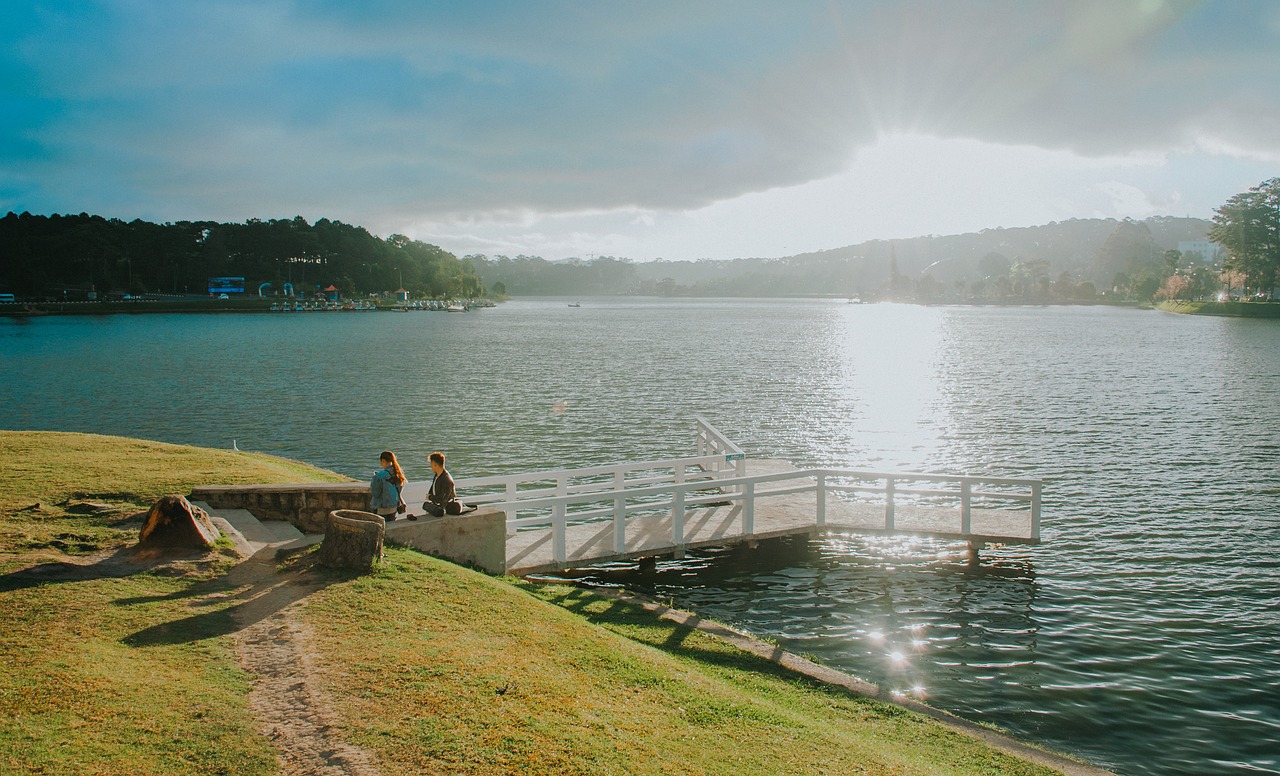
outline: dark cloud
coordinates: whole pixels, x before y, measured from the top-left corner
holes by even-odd
[[[50,5],[10,12],[0,72],[9,115],[0,121],[4,175],[0,177],[0,209],[81,210],[165,218],[308,214],[382,223],[439,214],[528,209],[549,211],[628,206],[679,209],[831,175],[881,133],[910,132],[1065,149],[1092,156],[1208,144],[1262,154],[1279,154],[1280,4],[1147,2],[857,3],[422,4],[418,2]]]

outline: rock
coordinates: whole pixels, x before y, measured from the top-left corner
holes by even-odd
[[[354,510],[336,510],[331,512],[324,539],[319,551],[318,561],[328,567],[365,571],[370,570],[375,560],[381,560],[385,533],[385,521],[380,515]]]
[[[182,495],[167,495],[158,500],[146,514],[137,546],[141,548],[176,548],[209,549],[221,534],[203,510],[193,507]]]

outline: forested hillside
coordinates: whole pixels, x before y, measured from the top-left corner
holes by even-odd
[[[1211,223],[1201,219],[1161,217],[1138,222],[1107,219],[1081,219],[1025,228],[995,229],[955,236],[926,236],[893,241],[877,240],[837,249],[782,258],[748,258],[721,260],[631,262],[613,257],[552,262],[534,256],[467,256],[485,283],[513,294],[648,294],[734,296],[837,295],[929,301],[1085,299],[1104,292],[1124,298],[1149,298],[1174,268],[1199,260],[1191,256],[1173,259],[1167,254],[1181,241],[1204,240]]]
[[[1175,255],[1180,240],[1204,240],[1212,224],[1202,219],[1161,217],[1144,220],[1080,219],[1033,227],[985,230],[972,234],[872,241],[837,249],[782,258],[634,262],[614,257],[549,261],[537,256],[466,256],[461,260],[439,247],[397,235],[382,239],[359,227],[323,218],[311,225],[303,218],[232,223],[189,221],[161,224],[82,215],[49,217],[10,213],[0,221],[0,290],[24,297],[54,297],[79,291],[143,293],[205,293],[211,277],[244,276],[246,291],[280,292],[288,282],[299,294],[334,285],[346,296],[406,288],[414,297],[479,296],[487,291],[517,295],[590,295],[645,294],[719,296],[829,295],[924,301],[1030,301],[1087,300],[1099,296],[1148,300],[1176,268],[1193,266],[1198,257]]]
[[[205,294],[210,277],[244,276],[246,292],[255,293],[263,282],[272,286],[263,292],[281,291],[288,282],[301,294],[334,285],[346,296],[406,288],[416,297],[479,296],[484,290],[472,267],[439,247],[395,235],[383,240],[360,227],[322,218],[312,225],[302,218],[232,223],[197,221],[158,224],[140,220],[125,221],[84,214],[43,216],[11,213],[0,220],[0,290],[23,297],[59,297],[84,291],[142,293]]]

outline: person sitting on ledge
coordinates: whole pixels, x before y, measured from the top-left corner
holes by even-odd
[[[434,478],[428,494],[428,501],[423,504],[423,509],[429,514],[435,517],[440,517],[446,514],[453,515],[462,514],[462,505],[457,499],[454,481],[445,467],[445,455],[441,452],[437,451],[430,454],[429,461],[434,474]]]
[[[370,483],[371,505],[370,510],[384,518],[388,522],[394,521],[398,512],[402,511],[402,502],[401,493],[406,479],[394,453],[390,451],[383,451],[380,456],[380,462],[383,467],[375,473]]]

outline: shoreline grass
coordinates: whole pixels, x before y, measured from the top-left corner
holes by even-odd
[[[307,663],[333,703],[346,741],[373,753],[383,774],[464,773],[1052,773],[937,724],[924,716],[806,679],[694,629],[659,619],[640,607],[572,588],[490,577],[405,548],[392,547],[374,573],[357,577],[314,568],[314,552],[291,559],[277,570],[280,584],[319,584],[298,610],[312,635]],[[231,636],[240,590],[224,575],[231,561],[221,553],[121,574],[106,573],[93,561],[137,537],[127,515],[161,495],[204,483],[344,480],[339,475],[267,456],[78,434],[0,431],[0,604],[7,624],[0,639],[0,773],[277,773],[276,753],[260,733],[247,699],[251,678],[238,665]],[[76,512],[83,499],[101,500],[106,509]]]
[[[1185,301],[1165,300],[1156,305],[1156,309],[1166,312],[1182,314],[1227,317],[1270,319],[1280,318],[1280,304],[1265,302],[1247,302]]]
[[[807,679],[692,628],[658,619],[641,607],[569,587],[494,578],[407,549],[391,548],[376,574],[328,584],[308,601],[305,614],[316,639],[317,655],[333,694],[345,699],[340,713],[351,741],[378,754],[383,774],[450,773],[733,773],[737,774],[900,773],[980,773],[1043,774],[1055,771],[1015,758],[913,712]]]

